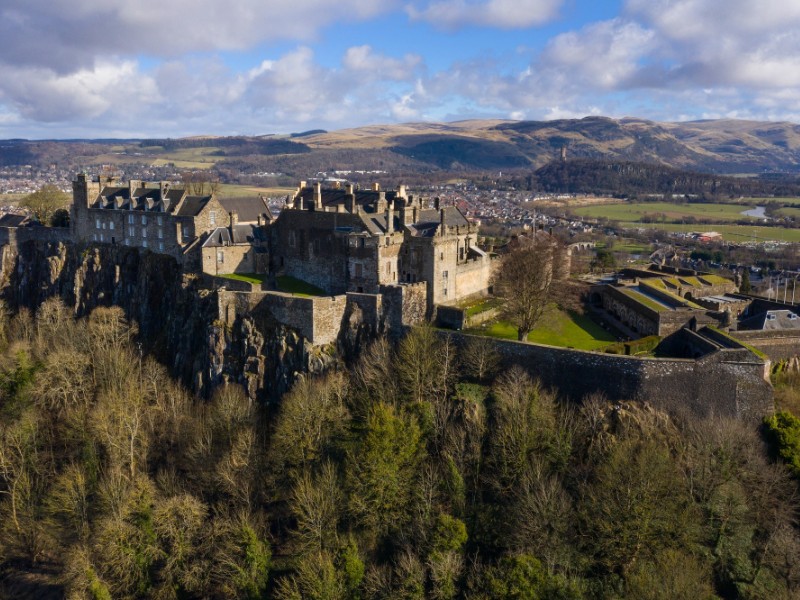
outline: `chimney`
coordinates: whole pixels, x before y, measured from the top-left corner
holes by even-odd
[[[238,213],[232,210],[229,214],[229,229],[231,244],[233,244],[234,238],[234,228],[238,223]]]
[[[385,192],[381,191],[378,194],[378,198],[376,202],[375,209],[375,213],[383,213],[386,209],[386,201]]]
[[[380,184],[376,182],[374,182],[371,189],[376,192],[380,191]]]
[[[400,186],[399,184],[397,191],[397,195],[402,198],[406,198],[406,186],[405,184],[401,184]]]
[[[386,213],[387,224],[386,231],[387,234],[392,234],[394,231],[394,205],[393,201],[389,201]]]
[[[132,179],[130,180],[129,181],[129,192],[131,196],[133,196],[133,192],[137,189],[143,186],[141,180],[138,180]]]
[[[434,200],[434,209],[439,210],[440,208],[440,199],[439,197],[435,197]]]
[[[317,181],[314,186],[314,209],[322,211],[322,198],[321,183]]]
[[[440,236],[444,236],[445,234],[445,209],[443,208],[441,209],[440,210],[440,225],[439,232]],[[436,200],[437,208],[438,206],[438,197]]]

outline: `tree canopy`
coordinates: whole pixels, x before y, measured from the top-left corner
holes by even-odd
[[[36,220],[43,225],[54,225],[52,221],[53,217],[60,211],[66,210],[71,202],[71,196],[63,192],[55,186],[50,184],[46,184],[36,191],[23,198],[19,203],[20,207],[29,209],[33,214]],[[58,225],[63,225],[63,216],[59,216]]]

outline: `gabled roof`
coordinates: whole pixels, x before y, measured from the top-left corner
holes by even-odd
[[[211,200],[212,196],[187,196],[176,213],[176,216],[187,217],[193,217],[198,215],[208,203]]]
[[[251,197],[234,197],[219,198],[217,199],[227,213],[235,212],[237,214],[239,223],[257,223],[260,217],[262,221],[266,220],[268,221],[274,218],[265,199],[259,196]]]
[[[231,238],[231,233],[230,228],[224,227],[218,227],[208,235],[207,240],[201,245],[204,247],[219,247],[223,246],[251,244],[262,241],[266,239],[263,228],[253,224],[240,224],[233,227],[233,241]]]

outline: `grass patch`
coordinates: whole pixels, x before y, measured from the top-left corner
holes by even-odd
[[[305,281],[289,276],[284,275],[276,278],[278,290],[287,293],[310,297],[317,296],[327,296],[328,294],[323,290]]]
[[[602,348],[615,341],[615,337],[596,323],[588,316],[560,310],[552,306],[544,315],[539,323],[529,335],[527,341],[541,344],[585,350],[594,350]],[[502,339],[517,340],[517,328],[509,322],[499,321],[485,327],[467,330],[467,333],[479,334]]]
[[[259,285],[263,283],[267,276],[262,274],[249,273],[243,274],[238,274],[235,273],[231,274],[217,275],[223,278],[246,282],[253,284]]]
[[[465,310],[466,317],[470,317],[478,314],[482,312],[496,308],[502,304],[502,300],[498,298],[486,298],[476,301],[471,301],[460,307]]]

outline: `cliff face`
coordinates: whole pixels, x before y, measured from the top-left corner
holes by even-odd
[[[0,295],[13,310],[24,306],[34,311],[46,299],[57,295],[81,318],[97,307],[115,305],[122,307],[128,319],[138,323],[142,347],[172,369],[173,373],[201,395],[208,395],[215,386],[224,381],[241,382],[252,399],[262,401],[276,400],[303,373],[323,372],[335,363],[335,352],[313,347],[303,338],[257,310],[251,311],[245,306],[234,315],[221,314],[220,292],[201,288],[195,276],[183,274],[177,262],[170,257],[123,246],[84,246],[60,242],[30,242],[0,247]]]

